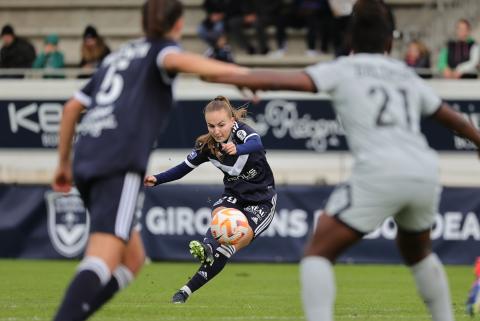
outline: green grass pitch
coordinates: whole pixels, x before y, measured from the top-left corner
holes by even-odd
[[[196,293],[183,305],[174,305],[170,303],[171,296],[187,279],[196,269],[198,265],[191,263],[153,263],[146,266],[137,281],[117,296],[91,319],[95,321],[157,321],[170,320],[197,321],[304,320],[300,302],[297,264],[260,264],[230,263],[218,277]],[[405,267],[393,265],[337,265],[335,269],[337,282],[337,297],[335,315],[337,321],[348,320],[425,321],[429,319],[427,312],[416,293],[411,275]],[[61,298],[78,262],[66,261],[0,260],[0,321],[50,320]],[[473,278],[471,266],[448,266],[447,271],[449,277],[456,320],[471,320],[464,312],[464,301]]]

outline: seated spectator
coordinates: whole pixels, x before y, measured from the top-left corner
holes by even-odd
[[[404,60],[407,65],[413,68],[430,68],[430,53],[424,43],[418,40],[412,40],[408,45]]]
[[[203,7],[207,15],[205,19],[201,22],[197,29],[197,31],[201,39],[205,41],[210,47],[215,47],[216,44],[219,38],[225,34],[224,22],[225,14],[228,4],[228,0],[204,0]]]
[[[303,16],[300,12],[299,7],[301,0],[293,0],[291,1],[284,1],[281,9],[278,13],[277,17],[276,34],[277,49],[269,54],[269,57],[274,58],[281,58],[285,56],[287,49],[287,28],[301,29],[306,27],[305,20]],[[308,42],[306,37],[306,45],[308,48]]]
[[[230,46],[228,45],[226,35],[221,35],[217,40],[215,44],[207,49],[207,50],[204,55],[211,58],[222,61],[227,62],[233,63],[234,61]]]
[[[207,43],[209,47],[205,53],[205,56],[225,62],[233,62],[233,58],[230,47],[227,42],[226,31],[225,33],[224,22],[225,15],[228,5],[228,0],[204,0],[203,6],[207,14],[206,18],[202,21],[197,30],[200,37]]]
[[[254,13],[253,4],[253,0],[244,0],[240,1],[234,0],[230,0],[227,12],[226,10],[225,21],[226,29],[230,39],[249,54],[256,54],[257,52],[256,48],[252,45],[250,40],[246,34],[246,28],[251,27],[256,20],[256,16]]]
[[[428,49],[422,41],[416,40],[412,40],[408,45],[406,53],[404,58],[404,62],[409,66],[415,69],[415,71],[420,77],[425,78],[432,78],[433,75],[431,70],[430,59],[430,53]]]
[[[44,40],[44,50],[38,55],[33,64],[33,68],[39,68],[58,69],[64,67],[64,56],[62,52],[58,48],[59,37],[55,34],[51,34],[46,36]]]
[[[282,4],[282,0],[257,1],[251,0],[243,0],[241,1],[231,0],[228,7],[226,18],[227,30],[230,35],[232,40],[237,43],[240,48],[244,48],[248,54],[256,54],[258,53],[263,55],[268,53],[270,49],[268,41],[267,27],[277,25],[278,14],[281,9]],[[254,46],[247,35],[246,29],[254,29],[254,36],[258,45]]]
[[[336,57],[348,55],[350,50],[347,41],[347,37],[348,27],[350,23],[352,11],[356,0],[329,0],[329,4],[333,15],[333,26],[332,30],[333,36],[333,43]]]
[[[25,39],[17,36],[16,35],[12,26],[10,25],[5,25],[2,29],[1,34],[2,46],[0,50],[0,68],[31,68],[36,56],[35,49],[31,43]]]
[[[445,48],[442,49],[439,56],[438,68],[439,70],[445,78],[453,79],[464,78],[477,78],[477,68],[480,61],[480,55],[479,46],[471,36],[471,27],[469,22],[465,19],[460,19],[456,25],[456,39],[448,41]]]
[[[90,25],[86,27],[83,36],[83,41],[81,49],[81,58],[80,67],[87,69],[93,69],[97,67],[107,55],[111,52],[109,47],[105,43],[103,38],[98,33],[95,27]]]
[[[316,49],[317,39],[321,39],[321,50],[325,52],[328,51],[328,47],[331,40],[331,27],[333,22],[333,18],[330,6],[326,0],[293,0],[283,4],[283,10],[277,10],[277,26],[276,38],[278,46],[278,50],[272,53],[270,57],[278,58],[284,56],[287,47],[286,40],[287,36],[286,31],[287,27],[294,28],[306,28],[306,49],[305,54],[310,57],[318,56]]]

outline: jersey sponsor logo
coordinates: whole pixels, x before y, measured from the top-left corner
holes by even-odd
[[[256,169],[250,169],[250,170],[243,174],[237,175],[239,176],[234,176],[228,177],[227,181],[232,182],[232,181],[236,181],[240,179],[247,181],[248,181],[254,178],[258,175],[258,173]]]
[[[246,131],[242,130],[238,130],[236,134],[239,139],[243,141],[246,137],[247,135]]]
[[[89,135],[96,138],[100,136],[104,130],[117,128],[118,124],[115,116],[113,113],[114,107],[110,105],[106,107],[97,107],[90,110],[85,116],[80,126],[79,133],[82,135]]]
[[[90,224],[90,219],[77,190],[73,190],[67,194],[48,191],[45,196],[47,205],[48,219],[48,232],[52,245],[58,253],[66,257],[74,257],[79,255],[84,249],[88,240]]]

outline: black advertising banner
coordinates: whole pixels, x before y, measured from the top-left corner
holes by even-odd
[[[89,218],[77,193],[64,194],[54,193],[46,186],[32,186],[0,185],[0,257],[35,258],[75,258],[81,255],[86,244],[89,227]],[[141,219],[142,235],[148,256],[154,260],[192,260],[188,251],[188,242],[193,239],[202,239],[210,220],[210,208],[222,192],[222,186],[210,185],[180,185],[168,184],[146,190],[143,214]],[[278,191],[278,200],[275,218],[269,228],[248,247],[236,254],[233,259],[239,261],[278,262],[296,262],[300,259],[304,244],[311,232],[333,187],[329,186],[279,186]],[[446,264],[471,264],[480,253],[478,242],[480,238],[480,188],[447,188],[443,192],[441,204],[432,232],[434,250]],[[340,262],[377,263],[400,263],[401,259],[395,246],[396,226],[389,220],[341,256]]]
[[[249,105],[249,117],[248,121],[261,135],[264,146],[270,150],[313,150],[318,152],[341,151],[348,150],[342,126],[337,120],[329,100],[272,99]],[[61,117],[63,101],[51,100],[20,100],[16,101],[0,100],[0,148],[55,148],[58,143],[58,130]],[[207,100],[179,100],[173,112],[167,129],[158,139],[156,148],[192,148],[195,138],[207,131],[202,112]],[[440,151],[463,151],[474,150],[473,146],[465,140],[456,136],[430,119],[425,119],[422,125],[422,129],[432,147]],[[480,127],[480,100],[456,100],[448,101],[478,128]],[[245,101],[232,101],[235,106],[243,105]]]

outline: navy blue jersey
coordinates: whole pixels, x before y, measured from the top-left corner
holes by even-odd
[[[273,174],[265,156],[265,151],[263,150],[243,155],[232,155],[224,154],[219,158],[210,151],[207,147],[198,146],[187,156],[185,163],[192,168],[209,161],[224,173],[223,181],[225,186],[225,192],[236,196],[241,202],[250,203],[255,203],[270,200],[275,195]],[[245,143],[250,137],[259,135],[250,127],[242,122],[236,122],[234,126],[230,137],[231,141],[238,145]]]
[[[162,68],[164,55],[168,52],[181,50],[175,42],[165,40],[151,41],[144,39],[140,39],[127,43],[115,52],[105,58],[101,66],[82,90],[76,93],[74,97],[87,107],[87,111],[78,129],[78,140],[75,147],[74,164],[74,170],[75,176],[85,179],[108,175],[115,173],[129,171],[144,173],[150,152],[156,138],[165,126],[172,106],[172,93],[171,86],[175,75],[169,74]]]

